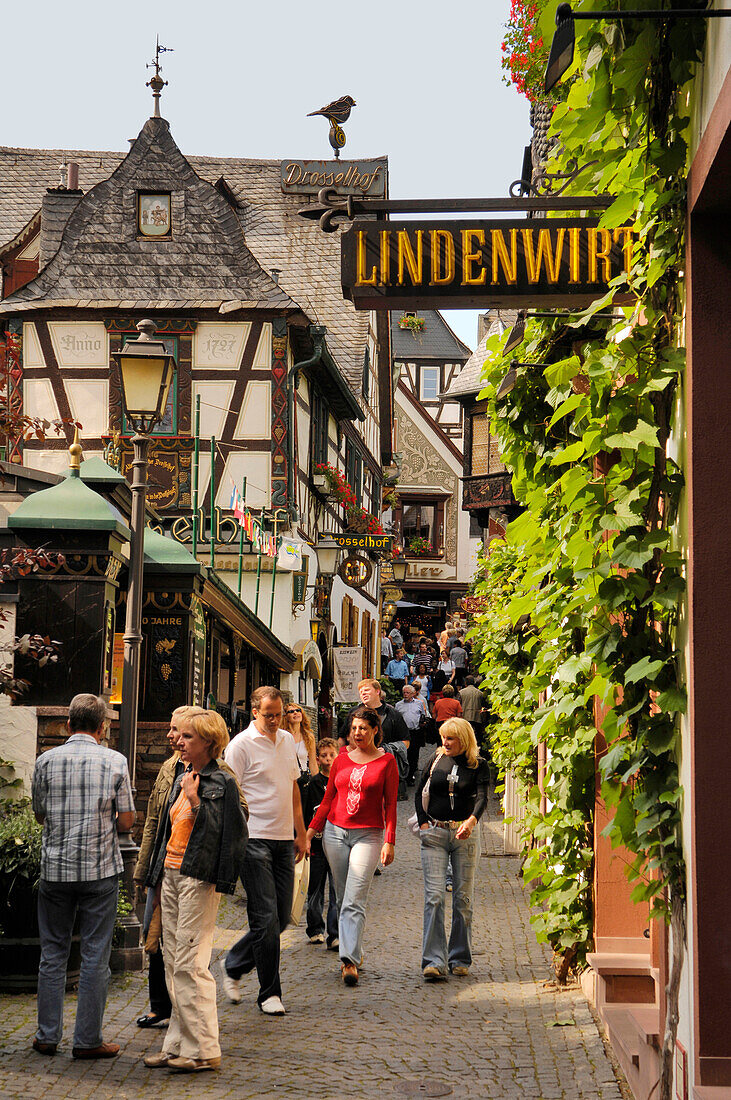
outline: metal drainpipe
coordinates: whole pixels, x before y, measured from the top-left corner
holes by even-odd
[[[324,339],[327,331],[325,326],[310,325],[308,330],[314,345],[314,354],[309,358],[293,364],[290,373],[290,379],[288,387],[289,454],[288,469],[288,495],[290,515],[294,520],[296,511],[294,488],[295,484],[295,466],[296,462],[294,420],[296,413],[296,394],[299,374],[302,370],[315,364],[320,361],[324,347]]]

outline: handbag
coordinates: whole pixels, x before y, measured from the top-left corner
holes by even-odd
[[[290,920],[293,925],[300,925],[307,898],[309,885],[310,867],[309,858],[304,857],[295,865],[294,874],[294,886]]]
[[[425,813],[428,813],[429,800],[430,794],[430,784],[433,771],[438,761],[443,754],[443,750],[438,750],[432,763],[427,780],[423,787],[421,796],[423,809]]]

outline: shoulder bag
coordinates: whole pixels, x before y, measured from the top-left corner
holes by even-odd
[[[438,750],[431,765],[428,778],[422,790],[422,804],[424,811],[428,813],[429,797],[431,776],[436,764],[443,754],[443,750]],[[419,837],[421,830],[416,812],[407,820],[407,824],[414,835]]]

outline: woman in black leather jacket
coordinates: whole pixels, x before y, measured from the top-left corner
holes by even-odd
[[[247,831],[235,778],[221,771],[216,762],[228,742],[228,731],[220,714],[193,707],[180,722],[178,743],[185,771],[175,780],[165,812],[161,815],[147,883],[160,891],[166,980],[172,1003],[170,1025],[161,1052],[145,1056],[145,1064],[152,1067],[166,1067],[179,1073],[218,1069],[220,1062],[215,981],[209,970],[212,941],[221,893],[233,893],[245,849]]]

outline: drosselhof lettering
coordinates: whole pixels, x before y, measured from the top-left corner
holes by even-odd
[[[631,225],[611,230],[600,228],[597,219],[532,219],[468,222],[356,222],[341,239],[343,293],[359,308],[381,308],[406,307],[437,299],[440,306],[517,305],[538,301],[555,305],[593,299],[605,291],[610,281],[630,267],[635,240]]]

